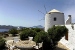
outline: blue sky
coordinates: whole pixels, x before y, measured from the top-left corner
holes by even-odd
[[[47,12],[53,9],[56,9],[62,12],[64,12],[65,16],[65,19],[67,19],[67,17],[70,13],[72,16],[72,20],[74,23],[75,19],[75,0],[0,0],[0,25],[8,25],[19,26],[32,27],[30,26],[40,25],[44,26],[44,20],[39,21],[39,20],[44,18],[45,15],[43,15],[46,13],[47,10]],[[45,10],[44,6],[44,4],[46,8],[46,12]],[[40,10],[41,12],[37,11]],[[42,11],[44,14],[41,13]]]

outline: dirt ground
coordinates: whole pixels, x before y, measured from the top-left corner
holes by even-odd
[[[62,44],[63,43],[58,42],[57,48],[54,50],[69,50],[67,47]]]
[[[58,42],[57,48],[54,50],[69,50],[67,47],[62,44],[63,43]],[[13,37],[6,37],[8,38],[4,38],[7,40],[13,40]],[[14,49],[17,50],[19,49]]]

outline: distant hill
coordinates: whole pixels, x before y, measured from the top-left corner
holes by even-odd
[[[35,26],[32,27],[34,28],[45,28],[43,26],[39,25]]]
[[[0,25],[0,29],[8,29],[17,28],[15,29],[21,28],[19,29],[24,28],[26,27],[19,26],[15,26],[7,25],[9,26],[5,25]],[[45,28],[43,26],[39,25],[30,27],[31,28]]]
[[[22,28],[26,28],[25,27],[19,26],[15,26],[7,25],[9,26],[5,25],[0,25],[0,32],[7,32],[11,29],[14,28],[18,30]]]
[[[17,29],[18,27],[21,28],[25,28],[21,26],[15,26],[7,25],[9,26],[5,25],[0,25],[0,29],[10,29],[14,28]]]

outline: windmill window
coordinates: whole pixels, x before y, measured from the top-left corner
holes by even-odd
[[[56,19],[58,18],[54,17],[54,21],[58,20]]]

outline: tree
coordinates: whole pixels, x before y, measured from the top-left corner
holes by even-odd
[[[5,41],[1,36],[0,38],[0,49],[4,49],[5,47]]]
[[[50,39],[48,33],[43,31],[39,31],[41,32],[38,32],[34,39],[34,40],[36,43],[40,43],[43,42],[43,46],[42,44],[43,47],[43,50],[46,50],[50,48]]]
[[[22,40],[26,40],[24,39],[28,38],[28,31],[26,30],[22,31],[20,34],[20,39]]]
[[[63,36],[65,36],[66,33],[68,33],[68,29],[64,26],[54,26],[48,30],[48,34],[49,34],[51,41],[50,39],[52,46],[50,47],[54,47],[58,44],[58,40],[59,42],[60,40]]]
[[[32,30],[35,30],[36,32],[45,31],[43,29],[39,28],[32,28]]]
[[[37,33],[37,34],[34,39],[34,41],[38,43],[43,42],[43,50],[53,50],[56,46],[58,42],[58,40],[59,42],[61,38],[67,33],[68,33],[68,29],[64,26],[53,26],[52,28],[48,29],[48,32],[41,31]]]
[[[42,31],[41,31],[39,32],[38,32],[34,39],[34,40],[36,43],[40,43],[44,41],[47,37],[48,36],[46,32]]]
[[[33,37],[33,40],[36,34],[36,31],[29,29],[26,30],[22,31],[20,34],[20,39],[23,40],[24,40],[30,36],[31,37]]]
[[[32,37],[36,37],[34,36],[38,33],[34,30],[29,30],[28,36]]]
[[[18,33],[17,29],[13,28],[14,29],[9,30],[9,33],[13,35],[11,36],[15,36],[17,33],[18,35]]]

